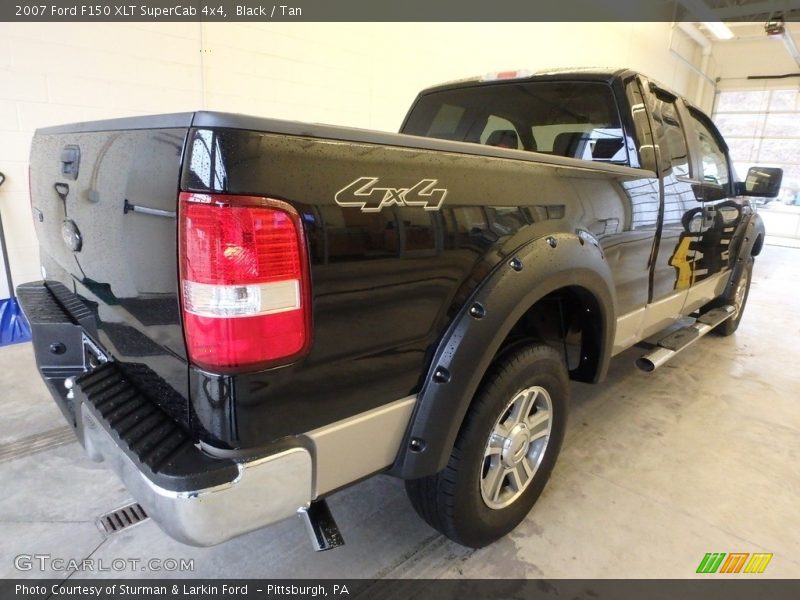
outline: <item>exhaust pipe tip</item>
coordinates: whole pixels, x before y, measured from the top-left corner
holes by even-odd
[[[649,373],[654,371],[656,367],[652,361],[646,357],[639,357],[635,362],[636,366],[643,371]]]

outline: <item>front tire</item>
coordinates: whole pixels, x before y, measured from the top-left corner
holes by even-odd
[[[510,532],[525,518],[542,492],[555,464],[563,440],[567,417],[568,379],[566,367],[560,353],[547,345],[533,345],[515,351],[497,361],[476,394],[466,415],[445,469],[435,475],[406,482],[406,490],[413,506],[420,516],[433,527],[460,544],[476,548],[486,546]]]

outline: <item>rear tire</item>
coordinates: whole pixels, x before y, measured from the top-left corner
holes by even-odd
[[[752,278],[754,260],[751,256],[743,269],[738,279],[729,292],[715,303],[717,306],[722,305],[732,305],[736,311],[734,315],[716,327],[713,331],[716,335],[723,336],[728,336],[734,333],[738,328],[741,321],[748,297]]]
[[[435,475],[405,482],[407,493],[417,513],[430,525],[454,541],[475,548],[486,546],[510,532],[525,518],[542,492],[554,467],[564,435],[568,402],[568,374],[561,354],[548,345],[533,345],[514,351],[497,362],[474,397],[458,435],[445,469]]]

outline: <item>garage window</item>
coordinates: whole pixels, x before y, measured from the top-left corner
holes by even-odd
[[[800,92],[797,88],[784,90],[724,91],[719,93],[714,119],[715,123],[726,140],[735,170],[740,181],[745,175],[749,167],[754,165],[780,167],[784,169],[783,187],[779,199],[785,204],[800,203],[800,152]]]

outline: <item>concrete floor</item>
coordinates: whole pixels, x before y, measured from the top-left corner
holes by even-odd
[[[608,381],[598,386],[574,384],[572,409],[566,442],[550,483],[529,517],[511,536],[485,549],[473,552],[448,541],[419,520],[404,495],[402,482],[381,475],[331,497],[330,503],[348,545],[320,555],[312,551],[300,520],[290,520],[210,549],[191,548],[170,540],[150,521],[105,539],[94,523],[95,517],[128,501],[126,491],[105,466],[85,459],[79,444],[63,436],[63,420],[36,373],[29,344],[0,348],[0,547],[0,577],[42,577],[40,570],[18,572],[13,565],[15,555],[50,553],[55,557],[102,559],[108,567],[113,559],[193,558],[195,577],[324,577],[347,578],[419,577],[690,578],[706,552],[770,552],[775,554],[763,577],[800,578],[800,381],[798,377],[800,250],[768,246],[758,260],[747,312],[738,333],[729,338],[707,337],[653,375],[640,373],[632,364],[639,351],[629,351],[614,359]],[[74,578],[125,574],[112,571],[104,573],[71,573]],[[130,572],[133,576],[171,576],[170,572]],[[8,446],[23,438],[36,435],[36,449],[29,442]]]

